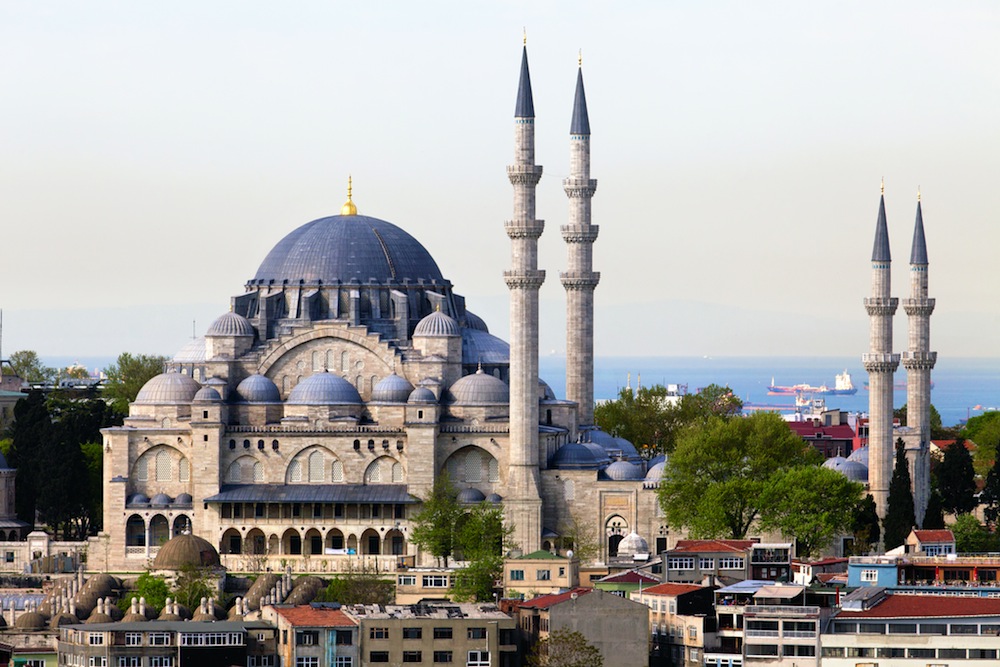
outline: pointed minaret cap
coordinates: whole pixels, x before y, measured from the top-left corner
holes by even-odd
[[[880,203],[872,257],[872,262],[890,262],[891,258],[884,201],[884,193],[880,198]]]
[[[929,263],[927,253],[922,216],[922,211],[919,192],[918,190],[918,199],[914,231],[910,261],[910,265],[926,265]]]
[[[519,84],[515,112],[515,118],[534,118],[535,116],[526,47],[526,44],[523,48]]]
[[[578,69],[578,73],[570,132],[571,135],[591,135],[583,80],[582,75],[582,61]]]

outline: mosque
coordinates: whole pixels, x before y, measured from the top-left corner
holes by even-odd
[[[405,554],[425,563],[431,560],[410,541],[412,517],[438,477],[446,472],[464,503],[492,502],[503,507],[518,547],[528,553],[587,532],[601,544],[595,563],[669,547],[670,532],[659,513],[655,494],[663,462],[641,460],[632,444],[593,427],[593,298],[600,277],[591,264],[599,227],[592,222],[591,203],[598,182],[590,177],[590,129],[582,73],[578,70],[570,130],[570,175],[563,183],[570,209],[560,232],[567,245],[567,268],[559,276],[567,297],[567,398],[557,398],[538,374],[538,290],[546,275],[537,265],[537,244],[545,225],[535,217],[535,190],[543,171],[534,161],[534,106],[525,47],[514,113],[515,162],[506,169],[514,192],[513,216],[501,227],[511,242],[511,267],[503,276],[510,290],[510,344],[494,336],[440,270],[429,251],[399,226],[360,212],[350,191],[340,214],[308,222],[277,241],[226,313],[182,350],[139,393],[123,426],[104,430],[104,528],[89,558],[115,570],[140,570],[168,538],[190,531],[214,544],[229,567],[272,561],[333,570],[344,556],[359,555],[389,562]]]

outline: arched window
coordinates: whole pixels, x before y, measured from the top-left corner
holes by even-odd
[[[324,458],[322,453],[318,451],[314,451],[309,455],[308,462],[308,476],[309,482],[324,482]]]
[[[226,480],[229,483],[242,483],[242,467],[240,461],[231,463],[228,469]]]
[[[287,396],[289,390],[289,379],[287,375],[281,377],[281,382],[282,394]]]
[[[459,472],[459,466],[458,457],[453,456],[448,459],[446,467],[447,469],[449,479],[454,483],[460,481],[461,479]]]
[[[253,466],[253,483],[262,483],[264,480],[264,472],[263,465],[259,462],[255,462]]]
[[[331,370],[336,368],[335,357],[335,353],[332,349],[326,351],[326,368]]]
[[[136,462],[134,474],[137,481],[144,482],[148,480],[148,457],[143,456]]]
[[[347,351],[343,351],[341,354],[341,371],[347,371],[349,366],[349,357]]]
[[[381,483],[382,479],[381,470],[381,463],[379,459],[371,463],[366,470],[364,479],[366,484],[372,484]]]
[[[370,385],[369,385],[371,389],[374,389],[378,382],[378,377],[374,375],[373,374],[370,378]]]
[[[497,483],[500,481],[499,474],[499,464],[497,459],[490,457],[488,464],[488,481],[491,483]]]
[[[392,463],[391,474],[391,479],[393,483],[403,483],[403,470],[402,465],[398,462]]]
[[[470,449],[466,455],[465,459],[464,480],[462,481],[473,483],[481,482],[482,474],[482,458],[478,449]]]
[[[344,480],[344,476],[343,463],[338,460],[334,460],[332,464],[332,470],[331,481],[335,483],[342,483]]]
[[[567,501],[571,501],[575,500],[575,485],[573,480],[564,480],[564,499]]]
[[[190,478],[190,461],[185,457],[181,457],[179,464],[179,482],[188,482]]]
[[[364,379],[361,375],[357,375],[355,380],[356,384],[356,388],[359,393],[364,393]]]
[[[165,451],[161,450],[156,455],[155,461],[156,481],[159,482],[167,482],[171,480],[171,474],[170,455]]]
[[[288,483],[298,483],[302,481],[302,468],[301,463],[297,460],[293,460],[289,465],[287,475]]]
[[[322,370],[322,353],[319,351],[312,351],[312,367],[313,371],[318,371]]]

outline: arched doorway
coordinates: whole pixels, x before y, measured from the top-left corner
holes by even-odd
[[[281,540],[282,548],[281,553],[289,555],[302,555],[302,539],[300,535],[296,530],[289,528],[283,535]]]
[[[360,542],[361,542],[361,553],[367,555],[376,555],[380,554],[380,550],[381,540],[377,532],[373,529],[367,529],[362,534]]]
[[[347,537],[347,545],[348,553],[354,554],[358,553],[358,538],[352,534]]]
[[[619,515],[614,515],[608,519],[605,526],[607,549],[608,558],[617,556],[619,544],[629,532],[628,523],[624,518]]]
[[[345,539],[343,533],[338,529],[332,529],[327,533],[326,540],[326,547],[331,549],[340,550],[345,549]]]
[[[312,528],[306,532],[304,543],[305,548],[304,553],[311,555],[323,555],[323,538],[319,530]]]
[[[145,546],[145,523],[139,515],[131,515],[127,521],[126,526],[126,546]]]
[[[275,534],[271,534],[268,539],[268,545],[267,550],[269,554],[278,554],[280,551],[280,542],[278,536]]]
[[[386,555],[404,555],[406,551],[405,541],[402,532],[396,529],[391,529],[386,535],[383,542],[383,553]]]
[[[157,514],[150,520],[150,530],[151,546],[157,547],[162,545],[170,539],[168,520],[162,514]]]
[[[180,535],[191,531],[191,520],[185,515],[178,515],[173,522],[173,527],[172,536]]]
[[[244,548],[247,553],[255,555],[263,555],[267,552],[266,543],[266,539],[263,533],[260,529],[254,528],[247,533],[245,540]]]
[[[242,554],[242,538],[239,531],[234,528],[230,528],[223,534],[220,546],[220,552],[224,554]]]

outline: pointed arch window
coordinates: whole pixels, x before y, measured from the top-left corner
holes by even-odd
[[[302,481],[302,468],[301,464],[298,460],[294,460],[289,464],[287,478],[289,483],[298,483]]]
[[[264,480],[264,472],[263,465],[259,462],[255,462],[253,466],[252,474],[254,483],[262,483]]]
[[[391,469],[391,479],[392,483],[403,483],[403,470],[402,465],[398,462],[393,462]]]
[[[332,468],[331,481],[335,483],[342,483],[344,480],[344,471],[342,462],[338,460],[334,460],[332,464]]]
[[[497,459],[490,457],[488,464],[488,481],[491,483],[497,483],[500,481],[499,470],[499,464]]]
[[[156,454],[155,463],[155,471],[156,481],[161,482],[166,482],[171,481],[171,469],[170,455],[165,451],[161,451]]]
[[[242,483],[242,467],[240,462],[236,461],[231,464],[227,472],[227,483]]]
[[[464,470],[465,475],[463,481],[473,483],[477,483],[482,481],[482,458],[478,449],[472,449],[466,454]]]
[[[190,476],[190,462],[188,458],[182,457],[179,463],[179,481],[184,483],[189,482]]]
[[[314,451],[309,455],[308,462],[308,468],[309,472],[308,477],[309,482],[320,483],[324,481],[324,458],[322,453],[318,451]]]
[[[371,463],[366,470],[365,475],[365,484],[374,484],[381,483],[382,479],[381,468],[381,462],[377,460]]]
[[[137,481],[144,482],[148,480],[148,457],[143,456],[136,462],[135,469],[135,477]]]

